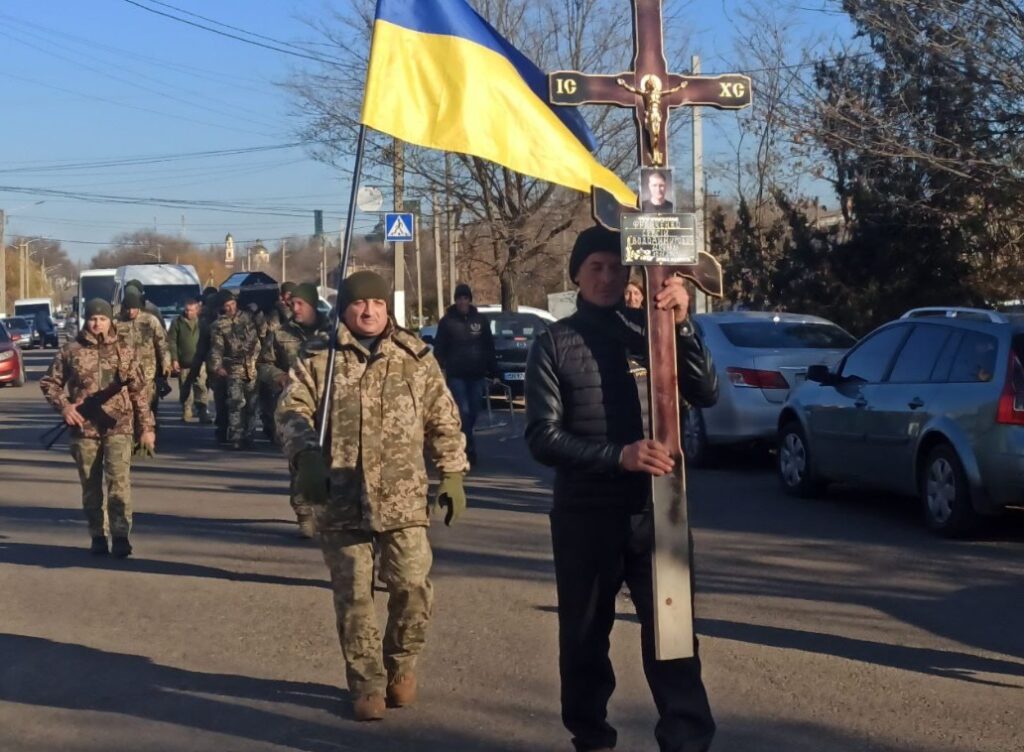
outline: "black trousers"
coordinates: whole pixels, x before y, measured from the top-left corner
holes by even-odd
[[[558,601],[562,722],[573,735],[573,744],[580,752],[616,745],[617,733],[607,720],[607,704],[615,687],[615,677],[609,656],[609,638],[615,617],[615,600],[623,582],[627,583],[641,626],[641,645],[643,668],[660,718],[654,731],[661,752],[703,752],[709,749],[716,729],[703,683],[699,657],[666,661],[655,661],[652,568],[653,527],[650,513],[633,515],[615,511],[564,512],[557,509],[550,514]]]

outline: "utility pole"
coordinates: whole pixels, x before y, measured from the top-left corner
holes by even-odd
[[[694,203],[694,242],[698,252],[705,250],[705,208],[706,196],[703,163],[703,137],[701,113],[702,108],[693,106],[692,111],[693,167],[692,174]],[[694,310],[698,313],[706,313],[710,311],[710,297],[699,288],[695,288]],[[700,56],[692,56],[691,72],[694,77],[700,75]]]
[[[6,287],[6,260],[7,256],[6,252],[5,237],[6,215],[4,210],[0,209],[0,314],[6,314],[7,310]]]
[[[320,241],[321,261],[321,290],[326,298],[327,278],[327,270],[326,247],[324,236],[322,232],[319,237]]]
[[[443,266],[441,248],[441,228],[440,224],[441,216],[440,212],[441,208],[436,190],[432,193],[433,243],[434,247],[437,305],[437,321],[440,322],[445,310],[445,299],[443,293]]]
[[[405,272],[404,245],[400,242],[393,242],[394,266],[394,309],[393,314],[396,322],[401,326],[406,326],[406,309],[404,284]],[[393,172],[394,190],[394,211],[403,211],[404,205],[404,142],[394,138],[393,146],[394,154]]]
[[[282,283],[287,280],[286,271],[287,242],[287,241],[283,239],[281,242],[281,247],[280,251],[281,255],[281,281]]]
[[[19,298],[24,298],[28,297],[26,293],[28,275],[27,271],[28,257],[28,245],[23,239],[20,243],[20,273]]]
[[[423,233],[422,222],[416,222],[416,240],[415,257],[417,288],[417,327],[423,327],[422,281],[422,271],[421,267],[422,251],[422,243]]]

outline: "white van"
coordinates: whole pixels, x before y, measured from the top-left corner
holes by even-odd
[[[159,308],[166,328],[170,326],[176,316],[183,311],[185,302],[190,299],[201,299],[201,283],[193,265],[155,263],[123,266],[116,269],[113,303],[119,306],[123,300],[125,284],[134,279],[144,285],[146,300]]]
[[[113,302],[116,283],[116,277],[117,269],[113,268],[84,270],[80,272],[78,290],[75,300],[75,313],[80,327],[83,319],[85,307],[89,300],[98,298],[108,302]]]

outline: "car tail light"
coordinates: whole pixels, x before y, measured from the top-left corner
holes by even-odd
[[[997,424],[1024,425],[1024,369],[1019,358],[1015,353],[1011,353],[1010,361],[1004,387],[999,401],[997,413]]]
[[[11,337],[12,341],[18,342],[21,338],[21,334],[12,334]]]
[[[781,372],[762,370],[730,367],[726,369],[730,381],[735,387],[770,389],[789,389],[789,385],[786,381]]]

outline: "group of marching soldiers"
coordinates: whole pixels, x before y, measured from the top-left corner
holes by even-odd
[[[159,399],[170,393],[168,378],[178,378],[183,422],[215,425],[216,442],[241,450],[253,447],[258,414],[266,436],[273,441],[273,408],[303,347],[313,341],[326,342],[330,320],[318,310],[319,294],[313,284],[282,283],[280,298],[269,312],[240,308],[234,292],[207,287],[202,299],[187,300],[182,312],[166,330],[158,308],[146,299],[144,285],[134,280],[127,282],[117,313],[109,302],[99,299],[88,301],[78,337],[59,352],[40,384],[45,397],[72,429],[71,450],[83,488],[83,500],[94,552],[124,558],[132,553],[129,537],[132,512],[129,477],[130,461],[155,454]],[[290,497],[302,537],[313,537],[315,528],[311,509],[295,491]],[[213,391],[213,415],[206,400],[209,391]],[[106,522],[104,512],[104,485],[108,496]],[[96,426],[99,417],[108,425]]]

